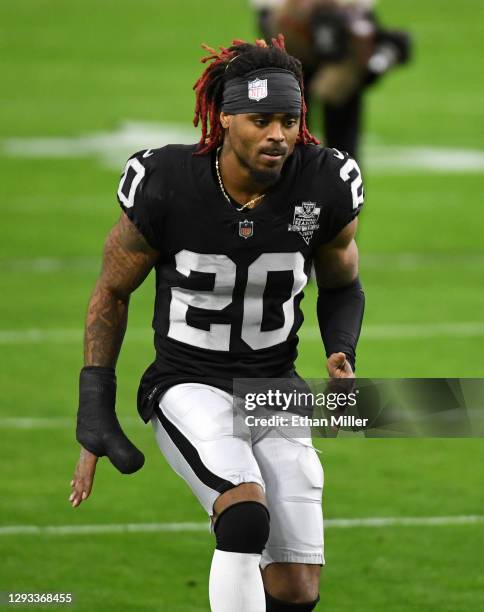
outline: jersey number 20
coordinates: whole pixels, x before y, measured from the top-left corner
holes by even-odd
[[[248,268],[247,282],[244,293],[241,338],[254,350],[270,347],[286,341],[294,323],[294,297],[303,290],[307,282],[307,277],[304,271],[304,257],[299,251],[287,253],[263,253]],[[168,337],[201,348],[228,352],[230,345],[231,323],[210,324],[208,331],[187,325],[186,316],[189,307],[218,311],[222,310],[232,303],[236,274],[236,265],[228,256],[220,254],[201,254],[182,249],[176,256],[176,270],[187,277],[193,272],[211,273],[215,275],[214,288],[210,291],[202,291],[176,287],[172,288],[172,297],[170,307],[170,321]],[[282,305],[284,324],[276,329],[262,332],[263,308],[263,298],[269,272],[293,271],[293,284],[290,296]]]

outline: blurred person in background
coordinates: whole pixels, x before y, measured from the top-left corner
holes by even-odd
[[[259,29],[264,38],[269,39],[280,32],[284,33],[287,51],[302,61],[308,101],[321,100],[324,122],[324,138],[326,146],[346,151],[358,160],[362,126],[363,96],[367,87],[375,83],[396,66],[409,61],[411,45],[408,33],[384,28],[379,22],[374,10],[374,0],[250,0],[257,12]]]

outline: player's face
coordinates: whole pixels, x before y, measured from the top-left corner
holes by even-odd
[[[281,113],[273,114],[247,114],[227,115],[221,113],[222,126],[227,128],[225,139],[242,167],[248,169],[255,183],[271,184],[277,181],[285,161],[293,152],[299,130],[300,116]]]

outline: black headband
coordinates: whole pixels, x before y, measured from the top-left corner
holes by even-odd
[[[297,115],[301,114],[302,98],[299,83],[292,72],[278,68],[268,68],[266,69],[258,69],[248,73],[242,77],[238,77],[228,80],[225,85],[221,110],[228,114],[263,113],[284,113]]]

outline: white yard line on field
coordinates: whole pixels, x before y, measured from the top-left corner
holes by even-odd
[[[376,269],[410,271],[424,271],[430,269],[441,269],[446,272],[452,269],[481,270],[484,266],[484,253],[445,253],[431,252],[427,253],[415,252],[383,252],[381,253],[366,253],[361,255],[360,262],[362,270]],[[14,273],[24,272],[42,275],[64,272],[90,272],[99,271],[101,264],[101,256],[78,256],[66,257],[40,256],[29,258],[5,258],[0,260],[0,271]]]
[[[410,323],[388,324],[369,324],[364,326],[362,333],[362,340],[394,340],[440,338],[465,338],[480,337],[484,335],[484,322],[478,321],[476,322]],[[0,330],[0,345],[31,344],[41,343],[62,344],[68,344],[80,342],[83,336],[83,329],[59,328],[46,329],[34,328],[32,329],[12,329]],[[127,341],[150,341],[153,333],[149,328],[128,328]],[[298,335],[304,341],[320,340],[319,329],[315,326],[303,326]]]
[[[69,429],[74,431],[76,425],[75,416],[69,417],[0,417],[0,429],[14,429],[18,430],[45,429]],[[143,425],[139,416],[122,416],[121,420],[124,425]]]
[[[24,258],[7,258],[0,261],[0,270],[4,272],[10,272],[17,273],[22,272],[42,274],[48,274],[66,271],[70,272],[75,271],[81,271],[79,272],[100,270],[101,264],[101,257],[96,256],[74,257],[60,257],[42,256],[44,257]]]
[[[428,323],[375,324],[364,325],[361,337],[364,340],[394,340],[440,338],[450,338],[479,337],[484,335],[484,322],[445,322],[441,323]],[[320,333],[318,327],[303,326],[298,333],[300,339],[305,341],[316,340],[320,341]]]
[[[110,132],[95,132],[72,137],[16,138],[6,139],[0,142],[0,153],[6,156],[28,158],[74,158],[91,157],[98,158],[104,166],[120,170],[128,157],[137,150],[161,147],[169,143],[192,144],[199,141],[199,131],[185,124],[165,123],[150,123],[138,121],[125,121],[117,128]],[[460,149],[453,147],[399,146],[380,144],[367,144],[363,149],[365,164],[372,173],[394,173],[421,172],[448,173],[452,172],[469,173],[480,173],[484,171],[484,151],[477,149]]]
[[[114,524],[46,526],[26,525],[14,525],[0,527],[0,536],[17,535],[79,535],[160,532],[209,532],[209,526],[208,522],[166,523],[136,523]],[[363,527],[380,528],[396,526],[445,526],[479,524],[484,524],[484,515],[463,515],[459,516],[407,517],[376,517],[344,519],[325,519],[325,528],[359,528]]]
[[[21,525],[16,525],[0,527],[0,536],[5,535],[80,535],[99,534],[122,533],[165,532],[173,532],[210,531],[208,521],[204,523],[163,523],[115,524],[81,525],[47,526]]]

